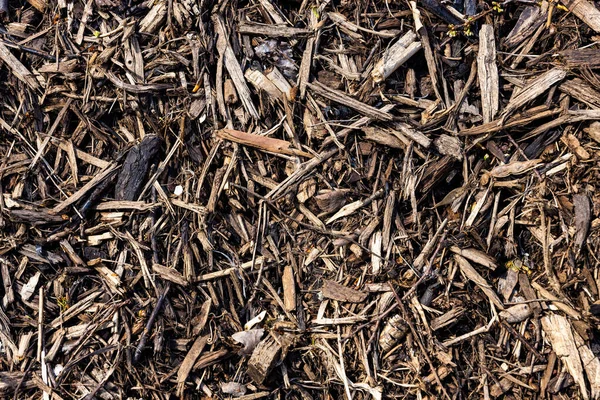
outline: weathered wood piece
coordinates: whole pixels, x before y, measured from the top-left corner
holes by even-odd
[[[499,76],[496,61],[496,50],[494,34],[494,29],[492,25],[484,24],[481,28],[479,34],[479,49],[477,57],[478,73],[479,84],[481,92],[482,108],[483,122],[487,123],[493,120],[499,108]]]
[[[354,289],[348,287],[331,280],[324,280],[321,290],[323,297],[344,302],[359,303],[364,301],[367,297],[367,293]]]
[[[0,43],[0,58],[17,78],[22,81],[32,89],[35,91],[41,90],[41,87],[36,78],[10,51],[3,43]]]
[[[596,32],[600,34],[600,11],[596,7],[593,2],[586,0],[561,0],[561,4],[562,3],[575,15]]]
[[[291,336],[286,334],[281,336],[269,336],[262,340],[254,350],[248,362],[247,374],[256,384],[262,384],[267,378],[277,362],[284,358],[291,341]]]
[[[421,42],[417,40],[416,34],[412,31],[409,31],[404,35],[389,48],[386,51],[375,65],[370,75],[375,83],[379,83],[383,81],[387,78],[418,51],[422,46]]]
[[[244,78],[243,72],[232,49],[228,39],[229,35],[221,16],[215,14],[212,18],[217,35],[217,50],[223,59],[224,65],[235,85],[238,94],[246,111],[250,114],[252,118],[258,119],[259,115],[252,100],[250,91]]]
[[[147,175],[151,165],[157,161],[155,158],[158,155],[162,141],[158,136],[152,135],[146,135],[139,144],[130,149],[126,157],[120,172],[115,188],[115,199],[118,200],[132,201],[136,200],[140,193],[146,182]]]
[[[389,121],[393,119],[393,116],[387,112],[378,109],[361,102],[349,96],[341,91],[330,88],[315,80],[313,83],[308,83],[307,87],[311,89],[314,93],[333,101],[351,108],[372,119],[377,120]]]

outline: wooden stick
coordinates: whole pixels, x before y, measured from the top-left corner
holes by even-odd
[[[558,68],[554,68],[540,75],[535,79],[530,82],[516,94],[512,96],[502,115],[502,121],[513,112],[542,94],[553,85],[559,82],[566,77],[567,73],[565,70]]]
[[[26,84],[32,89],[36,91],[42,90],[41,89],[40,85],[34,75],[17,59],[3,43],[0,43],[0,58],[6,63],[8,67],[17,78],[22,81]]]
[[[380,83],[390,76],[393,72],[414,55],[422,46],[421,42],[417,40],[417,36],[413,31],[409,31],[394,44],[386,50],[381,58],[376,64],[370,75],[375,83]]]
[[[351,108],[372,119],[379,120],[389,121],[393,119],[393,115],[363,103],[338,90],[333,89],[324,85],[317,81],[307,84],[307,85],[313,92],[328,99]]]
[[[312,63],[313,52],[316,41],[316,37],[309,37],[306,42],[305,50],[304,50],[299,70],[297,83],[300,90],[300,98],[304,99],[306,92],[306,86],[309,80]],[[310,12],[309,20],[310,22],[310,26],[313,30],[318,24],[319,18],[314,12]]]
[[[479,36],[479,52],[477,57],[478,69],[478,76],[482,101],[482,111],[484,123],[492,122],[499,108],[499,80],[498,69],[496,63],[496,50],[494,36],[494,30],[492,25],[485,24],[481,28]]]
[[[600,11],[595,7],[594,3],[586,0],[562,0],[561,2],[576,16],[596,32],[600,33]]]
[[[223,57],[224,64],[229,74],[235,85],[238,95],[240,98],[244,107],[254,119],[259,119],[259,115],[254,105],[251,97],[251,93],[244,78],[243,72],[230,45],[228,38],[227,30],[221,16],[215,14],[213,17],[214,26],[217,33],[217,48],[219,52]]]
[[[253,35],[262,35],[270,37],[285,37],[287,38],[291,37],[306,36],[311,34],[313,30],[307,29],[290,27],[282,24],[275,24],[275,25],[252,22],[242,22],[238,27],[239,33]]]
[[[40,362],[41,360],[43,348],[43,334],[44,302],[44,288],[43,286],[39,288],[38,320],[38,324],[37,357],[37,361]]]
[[[216,131],[216,136],[222,139],[249,146],[273,153],[300,156],[311,158],[314,156],[313,155],[298,149],[294,149],[289,142],[282,140],[235,130],[231,129],[223,129]]]

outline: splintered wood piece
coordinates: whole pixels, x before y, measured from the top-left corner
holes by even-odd
[[[568,67],[573,68],[589,67],[593,69],[594,68],[600,66],[600,50],[591,48],[585,48],[581,49],[571,49],[560,52],[560,55]]]
[[[413,264],[416,269],[421,269],[425,264],[433,251],[436,244],[438,240],[445,228],[449,220],[445,219],[439,226],[434,234],[426,243],[423,247],[420,254],[418,255]]]
[[[561,83],[558,87],[561,92],[565,93],[574,98],[586,104],[591,108],[600,108],[600,93],[592,88],[588,83],[583,80],[579,78],[575,78]]]
[[[467,259],[455,253],[454,257],[464,275],[470,280],[478,286],[486,295],[493,304],[501,310],[504,310],[505,308],[502,302],[496,293],[491,286],[471,265],[467,260]]]
[[[257,70],[252,69],[248,69],[245,74],[246,79],[257,89],[266,92],[270,97],[272,101],[281,101],[283,97],[283,94],[276,85],[261,72]]]
[[[48,3],[47,2],[46,0],[27,0],[28,3],[32,5],[35,9],[42,13],[44,13]]]
[[[181,273],[173,268],[166,267],[159,264],[153,264],[152,267],[153,272],[157,274],[163,279],[174,283],[183,286],[187,286],[188,282]]]
[[[275,67],[274,67],[266,73],[266,77],[283,93],[284,93],[288,101],[292,101],[295,99],[297,92],[297,88],[293,88],[287,80],[279,70]]]
[[[138,83],[144,83],[145,79],[144,74],[144,61],[138,41],[135,37],[131,37],[125,44],[124,49],[125,53],[124,55],[125,59],[125,63],[127,67],[134,75],[134,80]]]
[[[538,4],[525,7],[519,16],[518,20],[504,40],[503,45],[509,48],[512,48],[522,43],[536,31],[547,19],[548,5],[548,1],[542,1],[541,7]]]
[[[537,290],[539,292],[539,296],[538,296],[553,302],[553,305],[558,309],[568,315],[573,319],[578,320],[582,318],[581,314],[572,307],[564,302],[560,301],[560,299],[549,291],[541,286],[538,282],[533,282],[531,285],[533,289]]]
[[[381,231],[377,231],[372,235],[371,240],[371,244],[370,248],[371,252],[371,259],[372,271],[373,275],[378,275],[381,271],[383,263],[382,254],[382,241],[383,239]]]
[[[168,10],[167,1],[157,1],[146,15],[139,23],[139,32],[144,33],[150,34],[154,33],[163,25],[165,20],[167,16]]]
[[[146,135],[139,145],[137,145],[130,149],[125,160],[118,178],[115,189],[115,200],[121,200],[132,201],[136,200],[146,182],[147,174],[152,163],[156,161],[156,156],[159,152],[162,141],[157,135]]]
[[[596,399],[600,398],[600,359],[596,356],[587,343],[577,332],[576,330],[573,330],[573,334],[576,345],[579,351],[580,358],[584,369],[586,373],[587,379],[590,384],[591,390],[591,398]]]
[[[83,298],[75,304],[70,307],[63,313],[52,321],[48,326],[52,329],[56,329],[66,322],[75,317],[84,311],[92,305],[94,300],[103,293],[100,291],[96,291]]]
[[[104,283],[110,290],[114,294],[122,296],[126,293],[121,286],[121,281],[118,275],[113,271],[106,266],[100,265],[100,266],[93,267],[102,279]]]
[[[296,308],[296,287],[293,269],[291,265],[285,265],[284,270],[282,278],[282,282],[284,294],[284,303],[286,311],[294,311]]]
[[[263,383],[280,358],[283,349],[281,344],[276,341],[273,337],[269,336],[257,345],[253,352],[248,364],[247,374],[253,381],[259,385]]]
[[[265,151],[278,154],[292,155],[313,158],[312,154],[293,148],[291,143],[284,140],[248,133],[231,129],[222,129],[215,132],[218,138],[249,146]]]
[[[173,84],[162,84],[158,83],[141,85],[143,84],[133,84],[127,83],[118,78],[115,74],[110,71],[104,71],[105,76],[118,88],[124,91],[139,94],[145,94],[155,92],[159,92],[174,88]]]
[[[567,71],[559,68],[554,68],[544,73],[532,80],[524,87],[512,96],[510,100],[502,114],[504,119],[521,107],[541,95],[552,86],[562,80],[566,77]]]
[[[381,346],[383,353],[386,353],[392,349],[400,340],[406,336],[409,331],[409,327],[405,320],[399,314],[395,314],[387,321],[382,330],[380,334],[379,341],[379,345]]]
[[[234,52],[229,42],[229,35],[221,16],[217,14],[213,14],[212,19],[217,35],[217,49],[219,53],[223,58],[224,64],[229,74],[235,85],[238,95],[241,100],[244,107],[249,114],[255,119],[259,119],[259,114],[255,107],[251,97],[251,93],[244,78],[244,74],[237,60]]]
[[[297,84],[300,92],[300,98],[304,100],[306,93],[306,88],[310,77],[314,48],[316,41],[316,37],[312,36],[307,39],[301,62],[297,80]],[[310,12],[309,17],[309,26],[311,29],[315,29],[319,23],[319,18],[318,13]]]
[[[458,254],[467,259],[476,263],[484,266],[494,271],[497,267],[496,260],[484,252],[474,248],[470,248],[462,249],[457,246],[451,246],[450,249],[453,253]]]
[[[458,317],[464,315],[465,309],[461,307],[456,307],[458,308],[453,308],[444,314],[431,320],[430,325],[431,329],[434,331],[441,329],[454,323],[458,320]]]
[[[351,203],[344,206],[340,209],[324,223],[327,225],[335,221],[341,218],[351,215],[361,208],[371,203],[374,199],[379,197],[383,194],[383,190],[379,190],[368,198],[355,201]]]
[[[57,214],[61,212],[72,204],[78,201],[96,186],[102,182],[110,177],[114,171],[118,169],[118,166],[115,164],[111,164],[100,173],[101,174],[96,175],[85,185],[75,193],[67,199],[60,203],[51,210]]]
[[[10,51],[3,43],[0,43],[0,58],[8,67],[17,78],[22,81],[32,89],[35,91],[41,90],[41,87],[36,78]]]
[[[396,191],[391,191],[386,200],[386,204],[383,217],[383,221],[382,240],[383,249],[387,251],[389,247],[392,242],[392,228],[393,220],[395,216],[396,198]]]
[[[494,34],[494,29],[492,25],[484,24],[481,28],[479,34],[479,51],[477,56],[478,70],[478,76],[481,94],[482,104],[482,114],[484,123],[492,122],[499,108],[499,76],[496,61],[496,50]]]
[[[324,85],[317,81],[312,82],[314,83],[307,83],[307,85],[314,93],[340,104],[344,105],[355,110],[372,119],[377,120],[389,121],[393,119],[393,116],[387,112],[378,109],[361,102],[349,96],[345,93],[341,91],[333,89]]]
[[[344,302],[356,303],[360,303],[364,301],[368,294],[362,291],[350,288],[334,281],[328,280],[324,280],[321,290],[323,297]]]
[[[369,140],[381,145],[393,148],[400,149],[404,149],[408,145],[396,136],[383,129],[369,126],[361,128],[361,130],[365,135],[365,139]]]
[[[11,304],[15,301],[14,291],[12,283],[13,278],[12,278],[8,268],[8,263],[4,262],[0,259],[0,273],[3,281],[3,285],[5,294],[2,299],[2,305],[5,309]]]
[[[434,51],[431,44],[429,34],[427,28],[422,23],[421,18],[421,14],[417,6],[417,1],[410,1],[411,8],[415,24],[415,28],[420,38],[426,61],[432,86],[438,100],[444,105],[444,99],[440,92],[440,86],[438,74],[437,63]],[[411,70],[414,75],[414,71],[412,68]]]
[[[600,33],[600,12],[595,6],[593,2],[585,0],[561,0],[562,3],[576,16],[580,19],[587,25],[591,28],[598,33]]]
[[[538,120],[554,116],[563,112],[560,108],[549,110],[544,105],[530,110],[517,114],[505,121],[503,126],[498,119],[497,119],[489,123],[462,130],[459,131],[458,135],[477,135],[485,133],[490,134],[513,127],[518,126],[520,127],[531,123]]]
[[[584,194],[576,194],[573,198],[575,213],[575,232],[574,245],[577,257],[578,256],[587,238],[589,232],[591,219],[591,209],[588,196]]]
[[[64,222],[63,216],[57,215],[51,213],[46,210],[36,210],[14,209],[8,210],[8,214],[16,221],[27,223],[29,223],[34,226]]]
[[[71,245],[67,240],[60,240],[60,245],[62,249],[67,255],[74,264],[81,266],[85,265],[85,263],[81,258],[75,251]]]
[[[506,164],[494,167],[489,173],[490,176],[496,178],[504,178],[513,175],[519,175],[524,173],[534,168],[539,165],[543,161],[540,159],[532,159],[534,160],[520,161],[516,161]]]
[[[336,12],[328,12],[327,15],[331,21],[338,25],[343,32],[354,39],[359,40],[363,40],[362,36],[357,32],[361,31],[365,32],[382,37],[387,38],[393,38],[397,36],[397,31],[374,31],[353,23],[348,20],[343,14]]]
[[[239,100],[237,93],[235,89],[235,85],[231,79],[227,79],[224,84],[224,88],[223,88],[225,104],[231,105],[236,104]]]
[[[583,399],[588,399],[589,397],[583,373],[583,369],[577,346],[573,334],[572,327],[566,317],[555,313],[552,313],[541,318],[542,327],[547,336],[550,343],[557,356],[566,366],[569,373],[573,378],[579,387],[581,395]]]
[[[194,342],[183,361],[179,367],[177,374],[177,396],[182,396],[185,388],[185,383],[195,363],[205,346],[208,340],[209,336],[199,336]]]
[[[312,30],[308,29],[291,27],[284,24],[263,24],[261,23],[245,21],[238,25],[239,34],[258,35],[273,37],[287,37],[285,38],[306,36],[312,33]]]
[[[394,124],[395,130],[391,131],[400,138],[402,136],[406,137],[422,146],[423,147],[428,149],[432,142],[433,141],[421,132],[415,129],[408,124],[403,122],[399,122]]]
[[[387,49],[379,60],[375,65],[370,75],[375,83],[380,83],[386,79],[403,64],[411,58],[422,46],[421,42],[417,39],[416,33],[412,31],[408,31],[405,35],[400,38],[396,43]]]

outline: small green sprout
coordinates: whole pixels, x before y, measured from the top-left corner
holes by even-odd
[[[448,30],[447,35],[450,37],[456,37],[458,33],[457,34],[456,27],[456,26],[452,24],[449,24],[448,26]]]

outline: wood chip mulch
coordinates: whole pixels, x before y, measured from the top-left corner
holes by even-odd
[[[591,0],[498,1],[202,0],[0,0],[0,399],[244,399],[600,399],[600,10]]]

